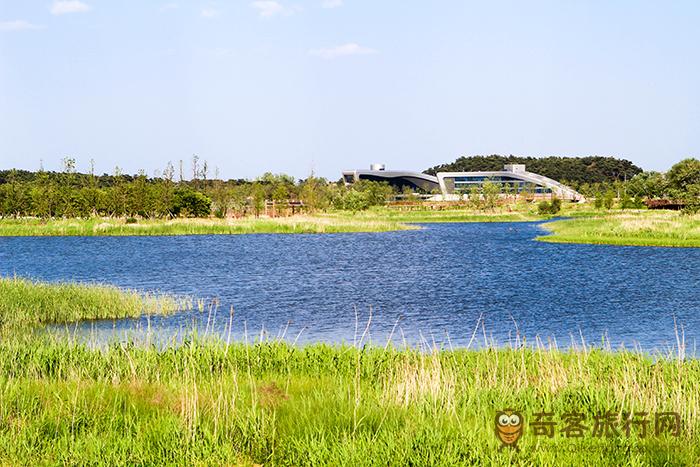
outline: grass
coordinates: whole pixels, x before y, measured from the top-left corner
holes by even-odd
[[[548,220],[553,216],[538,215],[536,205],[522,202],[485,211],[441,206],[445,209],[430,209],[423,207],[378,207],[355,213],[340,211],[275,218],[143,220],[129,225],[123,219],[105,218],[79,219],[0,219],[0,236],[137,236],[223,234],[253,234],[258,233],[281,234],[379,232],[418,229],[420,223],[469,222],[526,222]],[[551,234],[539,237],[540,241],[560,243],[578,243],[645,246],[700,247],[700,215],[691,216],[671,211],[625,210],[602,211],[593,209],[589,204],[564,203],[562,212],[557,216],[567,218],[543,224]]]
[[[39,219],[0,219],[0,236],[148,236],[171,235],[234,234],[274,233],[279,234],[365,232],[379,232],[412,229],[417,228],[402,224],[396,221],[376,219],[363,219],[346,216],[320,215],[315,216],[300,215],[291,217],[265,218],[218,219],[214,218],[200,219],[141,220],[137,223],[127,224],[124,219],[106,218],[76,219],[54,219],[46,221]]]
[[[388,221],[400,223],[482,222],[521,222],[542,220],[547,218],[537,214],[537,204],[521,203],[495,207],[495,210],[477,210],[464,207],[446,207],[442,209],[430,209],[418,207],[378,207],[355,213],[352,218],[364,221]],[[336,213],[345,217],[351,215],[347,213]]]
[[[639,211],[611,211],[547,223],[542,226],[552,233],[546,236],[539,237],[538,240],[557,243],[579,243],[638,246],[691,247],[700,247],[700,215],[688,215],[673,211],[651,211],[641,210]]]
[[[282,234],[378,232],[417,229],[412,223],[449,222],[510,222],[542,220],[546,218],[537,214],[535,205],[519,203],[509,206],[502,206],[490,211],[473,210],[464,207],[436,210],[422,208],[409,210],[386,207],[378,207],[354,213],[347,211],[332,211],[325,213],[273,218],[263,217],[257,218],[249,217],[237,219],[150,219],[140,220],[136,223],[127,224],[124,219],[110,218],[68,219],[55,219],[45,220],[36,218],[0,219],[0,236],[124,236],[159,235],[237,234],[269,233]]]
[[[692,465],[700,460],[699,416],[700,412],[700,364],[696,361],[655,361],[637,354],[596,351],[561,352],[542,349],[460,350],[429,353],[399,349],[334,347],[319,344],[301,347],[275,342],[251,345],[196,341],[160,352],[153,348],[116,344],[102,350],[91,350],[80,344],[34,338],[0,343],[0,459],[3,463],[56,464],[223,465],[444,465],[485,464],[508,465]],[[590,436],[593,416],[606,413],[678,411],[684,424],[680,437],[635,434],[604,439]],[[528,424],[543,409],[559,416],[569,412],[583,412],[589,430],[582,439],[535,437]],[[519,410],[526,419],[526,432],[519,444],[520,452],[502,449],[493,432],[495,411],[509,407]]]
[[[74,322],[79,320],[135,317],[145,314],[165,314],[191,306],[188,300],[174,298],[166,295],[144,294],[131,290],[126,290],[107,285],[64,283],[51,284],[14,277],[0,277],[0,322],[3,330],[25,329],[48,323],[61,323]]]
[[[680,344],[678,354],[657,358],[633,352],[614,352],[584,346],[566,351],[541,345],[494,349],[416,349],[387,347],[310,345],[301,347],[275,341],[247,344],[194,337],[180,346],[160,349],[146,343],[117,343],[94,349],[80,342],[48,334],[22,332],[43,323],[98,317],[122,317],[145,311],[168,311],[171,306],[158,305],[141,295],[104,286],[36,283],[13,278],[0,281],[4,332],[0,341],[0,464],[205,465],[649,465],[696,465],[700,459],[700,360],[685,359]],[[590,429],[594,415],[606,413],[678,411],[684,424],[679,437],[655,434],[594,438]],[[536,412],[552,411],[559,417],[567,412],[583,412],[589,429],[582,439],[535,437],[530,426]],[[527,424],[517,452],[501,447],[494,434],[495,412],[508,407],[521,411]]]

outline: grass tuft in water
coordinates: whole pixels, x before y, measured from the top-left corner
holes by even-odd
[[[0,327],[16,329],[26,328],[49,323],[64,323],[84,320],[135,317],[145,314],[168,314],[180,309],[191,307],[190,300],[175,298],[168,295],[146,294],[131,290],[125,290],[110,285],[67,283],[49,283],[14,277],[0,277]]]

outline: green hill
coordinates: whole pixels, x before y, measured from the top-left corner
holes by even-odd
[[[565,181],[579,183],[598,183],[629,179],[644,170],[627,160],[610,157],[597,156],[583,157],[530,157],[490,155],[491,156],[462,156],[453,162],[436,166],[424,171],[428,174],[450,171],[491,171],[502,170],[504,164],[525,164],[528,171],[540,174],[559,181]]]

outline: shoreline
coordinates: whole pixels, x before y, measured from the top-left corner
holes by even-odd
[[[460,465],[467,459],[476,464],[524,462],[535,465],[577,465],[594,460],[603,465],[666,463],[685,466],[700,459],[700,422],[694,416],[700,409],[700,360],[685,358],[684,352],[657,359],[632,351],[609,352],[604,349],[501,348],[420,350],[365,346],[362,338],[354,345],[336,346],[320,343],[298,346],[283,342],[242,343],[204,337],[188,339],[183,346],[160,349],[151,344],[122,341],[99,349],[61,336],[36,333],[51,323],[69,323],[81,318],[134,316],[147,309],[171,314],[173,302],[106,285],[56,284],[16,278],[0,279],[0,360],[2,367],[0,463],[40,465],[49,461],[70,464],[141,464],[196,463],[204,459],[213,464],[360,464],[370,458],[382,463]],[[624,413],[650,413],[652,427],[657,413],[677,414],[680,426],[677,436],[657,433],[597,437],[590,427],[601,413],[610,413],[622,427]],[[518,411],[530,425],[544,409],[555,416],[557,435],[551,438],[537,437],[528,424],[517,451],[502,448],[494,433],[494,415],[508,407]],[[561,415],[574,411],[586,419],[587,432],[575,441],[562,435]]]
[[[380,233],[423,229],[422,224],[457,223],[525,223],[538,222],[547,233],[535,237],[534,240],[547,243],[653,247],[694,248],[700,247],[700,215],[687,215],[674,211],[629,210],[625,211],[588,211],[575,208],[566,209],[555,218],[521,210],[512,211],[478,212],[463,210],[429,211],[397,211],[385,209],[360,212],[353,214],[341,212],[322,214],[272,218],[140,220],[135,223],[127,223],[122,219],[59,219],[46,221],[39,219],[0,219],[0,237],[99,236],[121,237],[128,236],[227,235],[274,234]]]

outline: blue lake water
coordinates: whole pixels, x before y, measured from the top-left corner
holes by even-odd
[[[536,338],[556,340],[560,348],[569,346],[572,339],[598,345],[605,335],[613,347],[638,345],[645,350],[664,350],[676,345],[676,331],[683,329],[689,354],[700,334],[700,249],[687,249],[550,244],[533,241],[543,230],[535,223],[480,223],[472,224],[427,224],[423,230],[364,234],[192,236],[148,237],[0,237],[0,273],[54,281],[103,282],[125,287],[219,299],[220,305],[213,328],[218,334],[227,334],[229,307],[236,308],[232,334],[240,340],[243,334],[277,336],[287,327],[286,338],[303,342],[352,342],[363,331],[371,306],[373,313],[369,337],[375,343],[384,342],[398,321],[393,340],[414,344],[422,340],[456,346],[468,345],[482,316],[473,344],[483,344],[484,338],[504,344],[514,340],[517,332],[532,342]],[[201,332],[210,316],[192,310],[163,318],[150,318],[150,325],[162,336],[177,336],[196,322]],[[145,327],[146,319],[83,323],[78,332],[100,335],[121,335],[125,330]]]

